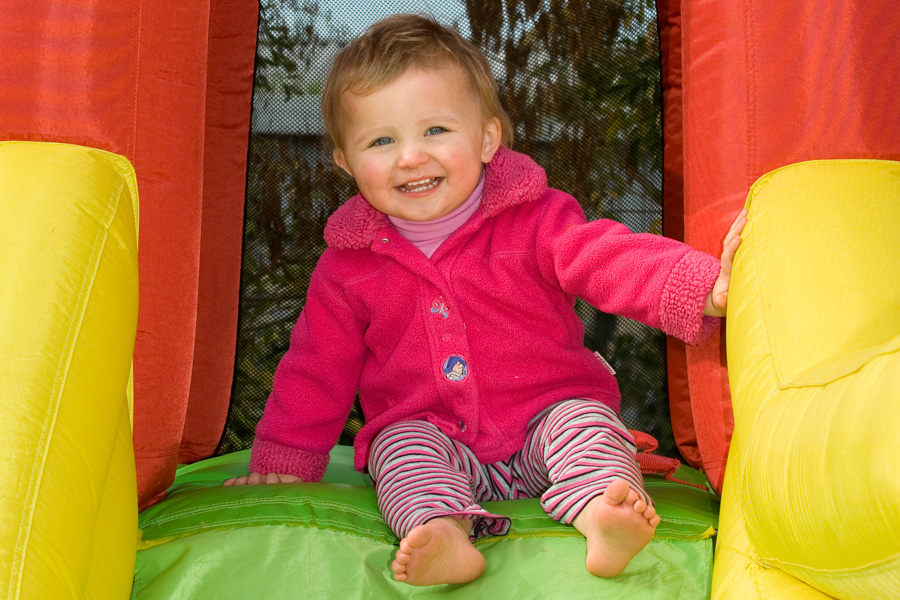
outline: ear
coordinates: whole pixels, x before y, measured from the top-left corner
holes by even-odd
[[[336,165],[353,178],[353,175],[349,168],[349,165],[346,159],[346,157],[342,150],[335,148],[333,151],[333,159]]]
[[[493,117],[485,125],[483,131],[482,163],[489,163],[500,146],[501,140],[501,134],[502,128],[499,118]]]

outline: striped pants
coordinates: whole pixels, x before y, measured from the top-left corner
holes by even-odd
[[[543,411],[530,422],[523,448],[506,461],[482,465],[468,447],[448,437],[436,426],[424,421],[400,422],[385,428],[374,439],[369,456],[369,471],[375,483],[379,508],[387,523],[401,539],[413,528],[434,518],[448,516],[474,519],[473,538],[489,535],[504,535],[509,529],[509,518],[483,510],[477,502],[540,497],[542,508],[555,520],[569,525],[591,499],[602,494],[611,481],[622,477],[646,502],[652,503],[643,486],[643,479],[635,458],[635,441],[615,412],[598,401],[577,399],[561,402]]]

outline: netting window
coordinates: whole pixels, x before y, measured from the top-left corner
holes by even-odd
[[[659,45],[655,2],[643,0],[608,2],[538,0],[346,1],[262,0],[261,6],[251,132],[242,272],[241,308],[232,405],[220,453],[249,448],[271,387],[274,370],[288,346],[290,332],[304,304],[309,277],[325,246],[322,234],[328,215],[357,191],[352,181],[332,165],[320,112],[320,98],[333,56],[377,19],[399,12],[425,13],[458,30],[482,49],[490,62],[515,129],[514,149],[532,156],[547,172],[549,184],[578,198],[589,219],[613,218],[635,231],[662,233],[662,122]],[[585,346],[600,352],[616,370],[622,394],[622,416],[628,426],[654,435],[661,442],[658,453],[678,457],[667,409],[664,334],[632,321],[608,315],[579,300],[576,308],[585,325]],[[363,421],[357,405],[340,440],[349,444]]]

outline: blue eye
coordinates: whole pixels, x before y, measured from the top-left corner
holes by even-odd
[[[380,146],[389,144],[393,141],[391,138],[387,137],[381,137],[372,142],[371,146]]]
[[[437,126],[433,127],[432,127],[427,130],[426,135],[437,135],[446,131],[443,127]]]

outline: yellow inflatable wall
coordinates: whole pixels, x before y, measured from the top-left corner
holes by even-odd
[[[713,597],[762,600],[827,598],[900,599],[900,162],[838,160],[809,162],[785,167],[760,178],[748,198],[749,219],[735,265],[728,309],[728,363],[736,425],[725,478],[713,587]]]
[[[137,316],[137,193],[133,169],[126,159],[106,152],[63,144],[0,142],[0,407],[0,447],[3,453],[0,470],[0,592],[10,599],[127,598],[130,593],[136,549],[137,514],[135,472],[130,420],[129,379]]]

